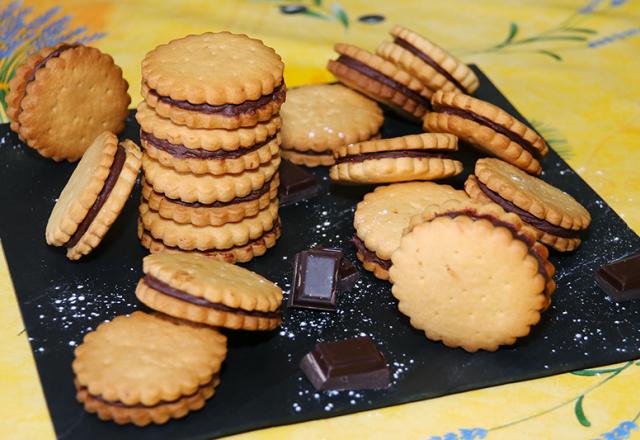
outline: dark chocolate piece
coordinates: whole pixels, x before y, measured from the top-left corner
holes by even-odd
[[[532,143],[511,131],[491,120],[475,113],[471,111],[440,105],[435,105],[433,111],[439,112],[456,116],[473,121],[481,125],[486,126],[499,133],[505,136],[522,147],[524,149],[530,153],[533,157],[539,161],[543,160],[542,153]]]
[[[376,264],[380,266],[385,270],[389,270],[391,266],[391,260],[384,260],[378,257],[375,253],[371,251],[367,248],[362,240],[355,234],[352,240],[358,252],[362,255],[365,260]]]
[[[293,307],[332,311],[336,311],[336,295],[339,279],[339,272],[342,255],[339,251],[323,249],[311,249],[295,254],[293,281],[288,303],[289,307]]]
[[[443,76],[452,83],[459,89],[468,94],[468,90],[456,79],[446,70],[425,53],[421,50],[416,47],[406,40],[405,40],[397,36],[394,40],[395,44],[407,50],[419,58]]]
[[[433,152],[442,150],[391,150],[389,151],[382,151],[349,155],[337,159],[336,164],[351,162],[351,163],[362,162],[368,160],[388,158],[447,158],[446,155]]]
[[[319,249],[336,253],[340,260],[338,288],[338,292],[348,292],[352,290],[359,278],[359,272],[354,264],[344,256],[342,249],[318,247],[313,249]]]
[[[601,289],[607,293],[612,300],[619,302],[640,298],[640,253],[608,264],[598,269],[595,275],[597,282]]]
[[[282,160],[279,170],[280,179],[279,194],[279,199],[281,207],[312,198],[318,195],[320,188],[314,176],[298,166],[286,160]]]
[[[104,204],[107,200],[118,179],[126,159],[126,154],[123,147],[119,144],[111,167],[102,189],[98,195],[95,201],[74,233],[65,245],[68,248],[75,246],[86,232]]]
[[[197,148],[190,148],[180,144],[174,144],[164,139],[159,139],[152,134],[140,130],[140,138],[154,147],[158,149],[166,152],[172,156],[179,159],[206,159],[213,160],[236,159],[244,155],[254,151],[264,146],[276,138],[276,134],[261,142],[246,148],[240,148],[236,150],[229,151],[221,149],[213,151]]]
[[[431,109],[431,104],[429,99],[417,92],[376,70],[370,66],[351,57],[344,55],[340,55],[336,61],[360,73],[401,93],[427,109]]]
[[[160,95],[156,90],[149,88],[149,93],[154,96],[160,101],[165,103],[185,110],[198,112],[206,114],[216,114],[228,117],[232,117],[244,114],[253,114],[260,108],[266,105],[270,102],[274,101],[281,104],[285,101],[286,88],[284,82],[270,93],[262,96],[256,100],[250,101],[245,101],[239,104],[234,104],[212,105],[206,103],[194,104],[185,100],[175,100],[169,97]]]
[[[144,278],[144,282],[151,288],[163,294],[192,304],[217,310],[241,315],[259,317],[270,318],[272,319],[281,317],[278,312],[272,312],[252,310],[251,311],[238,308],[230,307],[220,303],[214,303],[200,297],[195,296],[181,290],[177,289],[162,281],[148,274]]]
[[[580,238],[580,231],[567,229],[552,224],[545,220],[541,219],[526,211],[520,208],[511,202],[503,198],[498,194],[493,191],[477,179],[476,180],[478,185],[481,190],[487,197],[507,211],[514,213],[520,217],[524,221],[528,224],[542,231],[559,237],[568,238]]]
[[[301,360],[300,367],[317,390],[358,390],[387,388],[390,383],[390,373],[383,356],[368,337],[359,337],[340,341],[318,343],[313,350]]]

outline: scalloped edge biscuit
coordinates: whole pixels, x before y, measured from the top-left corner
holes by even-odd
[[[282,148],[280,151],[281,157],[297,165],[300,165],[311,168],[321,166],[331,166],[335,164],[335,160],[332,152],[328,150],[327,154],[310,154],[291,149]]]
[[[188,148],[201,149],[212,151],[224,150],[229,151],[234,151],[241,148],[248,148],[262,142],[275,135],[282,128],[282,118],[277,115],[264,122],[260,122],[254,126],[241,128],[235,130],[217,129],[205,129],[191,128],[173,123],[170,119],[159,116],[146,102],[142,101],[138,106],[135,117],[143,131],[151,134],[156,138],[165,140],[176,145],[183,145]]]
[[[389,183],[418,180],[433,180],[445,178],[460,174],[463,169],[462,163],[456,160],[439,158],[420,158],[403,157],[399,158],[368,159],[361,162],[349,163],[340,163],[332,166],[330,170],[330,179],[337,183],[358,183],[362,184],[373,183]]]
[[[389,272],[384,268],[380,265],[374,262],[367,260],[362,253],[356,251],[356,256],[363,266],[364,269],[370,272],[377,278],[381,280],[388,281],[389,279]]]
[[[219,159],[179,158],[174,156],[170,153],[157,148],[151,143],[141,138],[141,142],[146,154],[155,161],[166,167],[172,168],[178,172],[184,173],[203,174],[221,175],[226,174],[236,174],[241,173],[246,170],[256,169],[262,165],[271,161],[273,157],[277,155],[280,150],[280,135],[277,133],[273,139],[255,150],[247,152],[236,158],[227,157]]]
[[[446,133],[421,133],[390,138],[369,140],[340,147],[333,152],[336,159],[348,156],[369,153],[385,151],[412,150],[428,150],[457,151],[458,147],[457,136]]]
[[[265,232],[262,236],[257,239],[249,241],[247,244],[222,251],[210,250],[202,251],[194,250],[188,251],[175,247],[168,247],[160,240],[154,239],[144,228],[140,219],[138,219],[138,237],[142,245],[152,253],[165,252],[188,253],[196,253],[207,257],[219,259],[231,264],[240,263],[245,263],[256,257],[264,255],[268,249],[275,245],[281,234],[281,229],[279,220],[272,230]]]
[[[229,223],[219,226],[196,226],[189,224],[181,224],[162,218],[157,212],[150,210],[148,204],[142,200],[139,208],[140,216],[143,226],[153,238],[161,240],[166,246],[177,247],[184,250],[198,250],[203,251],[215,249],[224,250],[237,246],[245,245],[251,240],[259,238],[263,233],[272,229],[278,218],[278,204],[277,200],[270,203],[270,205],[255,216],[246,218],[236,223]]]
[[[164,166],[147,156],[143,154],[142,165],[146,181],[153,187],[155,191],[163,194],[172,199],[178,199],[188,202],[197,202],[208,204],[218,201],[228,202],[237,197],[247,196],[252,191],[260,188],[276,174],[281,161],[279,155],[273,157],[271,161],[253,170],[248,170],[240,174],[215,176],[211,175],[198,175],[179,173],[172,169]]]

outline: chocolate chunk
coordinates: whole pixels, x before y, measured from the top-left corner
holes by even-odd
[[[319,247],[313,249],[319,249],[334,252],[341,258],[340,262],[338,288],[338,292],[348,292],[352,290],[359,278],[359,272],[354,264],[344,256],[344,254],[342,250],[334,248],[329,248]]]
[[[279,170],[280,177],[279,198],[281,207],[314,197],[318,195],[320,188],[315,178],[312,174],[307,172],[300,167],[286,160],[282,160]]]
[[[640,253],[632,256],[610,263],[598,269],[595,276],[598,284],[613,300],[619,302],[640,298]]]
[[[388,387],[390,383],[389,371],[383,356],[368,337],[358,337],[341,341],[318,343],[314,349],[301,360],[300,367],[317,390],[353,390],[380,389]]]
[[[289,307],[296,307],[332,311],[336,311],[336,293],[338,285],[340,264],[342,259],[341,253],[334,250],[318,249],[312,249],[297,253],[294,262],[294,273],[292,290],[288,302]]]

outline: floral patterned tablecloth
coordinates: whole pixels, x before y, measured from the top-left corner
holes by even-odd
[[[9,80],[17,64],[31,51],[64,40],[87,41],[112,55],[125,72],[135,104],[139,101],[140,61],[145,53],[156,45],[192,32],[229,30],[259,37],[279,52],[286,62],[286,81],[289,86],[332,79],[324,67],[335,42],[346,41],[373,50],[396,22],[415,29],[452,50],[466,62],[477,63],[574,169],[636,230],[640,232],[640,84],[637,78],[640,67],[640,5],[638,0],[481,0],[411,0],[384,2],[361,0],[330,0],[126,1],[106,0],[94,3],[78,0],[4,1],[0,3],[0,120],[5,121],[4,100]],[[624,439],[638,435],[640,405],[640,361],[486,389],[346,416],[253,432],[237,438],[405,438],[449,440],[462,439],[547,438]],[[0,257],[0,438],[51,439],[54,435],[4,258]]]

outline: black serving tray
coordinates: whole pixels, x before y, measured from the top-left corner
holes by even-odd
[[[583,245],[570,254],[551,253],[558,285],[552,305],[529,336],[495,353],[480,352],[472,354],[428,341],[421,332],[414,330],[397,308],[388,283],[379,281],[361,268],[361,280],[352,292],[338,297],[338,313],[290,309],[285,310],[282,328],[269,333],[225,332],[229,337],[229,353],[221,374],[221,384],[205,408],[182,419],[144,429],[99,421],[94,415],[87,414],[76,401],[71,366],[74,348],[86,333],[101,322],[142,307],[133,294],[145,252],[136,239],[136,215],[139,187],[98,250],[76,263],[66,260],[63,249],[46,246],[44,229],[54,202],[75,166],[55,163],[26,148],[4,124],[0,129],[0,175],[0,235],[57,437],[75,439],[107,439],[208,438],[271,426],[324,418],[632,359],[640,356],[640,301],[618,304],[608,299],[595,284],[592,272],[604,263],[640,250],[640,237],[552,150],[543,163],[545,180],[575,196],[592,214],[593,222]],[[322,183],[322,193],[318,198],[281,209],[283,235],[274,249],[245,266],[278,283],[288,295],[294,253],[318,244],[341,248],[352,261],[356,261],[350,239],[353,235],[352,218],[356,204],[371,187],[340,187],[329,183],[326,169],[312,171]],[[318,341],[338,339],[367,333],[384,353],[393,374],[393,386],[383,391],[316,393],[298,368],[299,361]],[[475,95],[500,106],[515,115],[517,111],[477,68],[482,85]],[[421,131],[419,127],[387,114],[382,136],[388,137]],[[464,144],[460,153],[466,173],[448,182],[460,187],[478,155]],[[123,136],[138,140],[138,126],[131,116]]]

